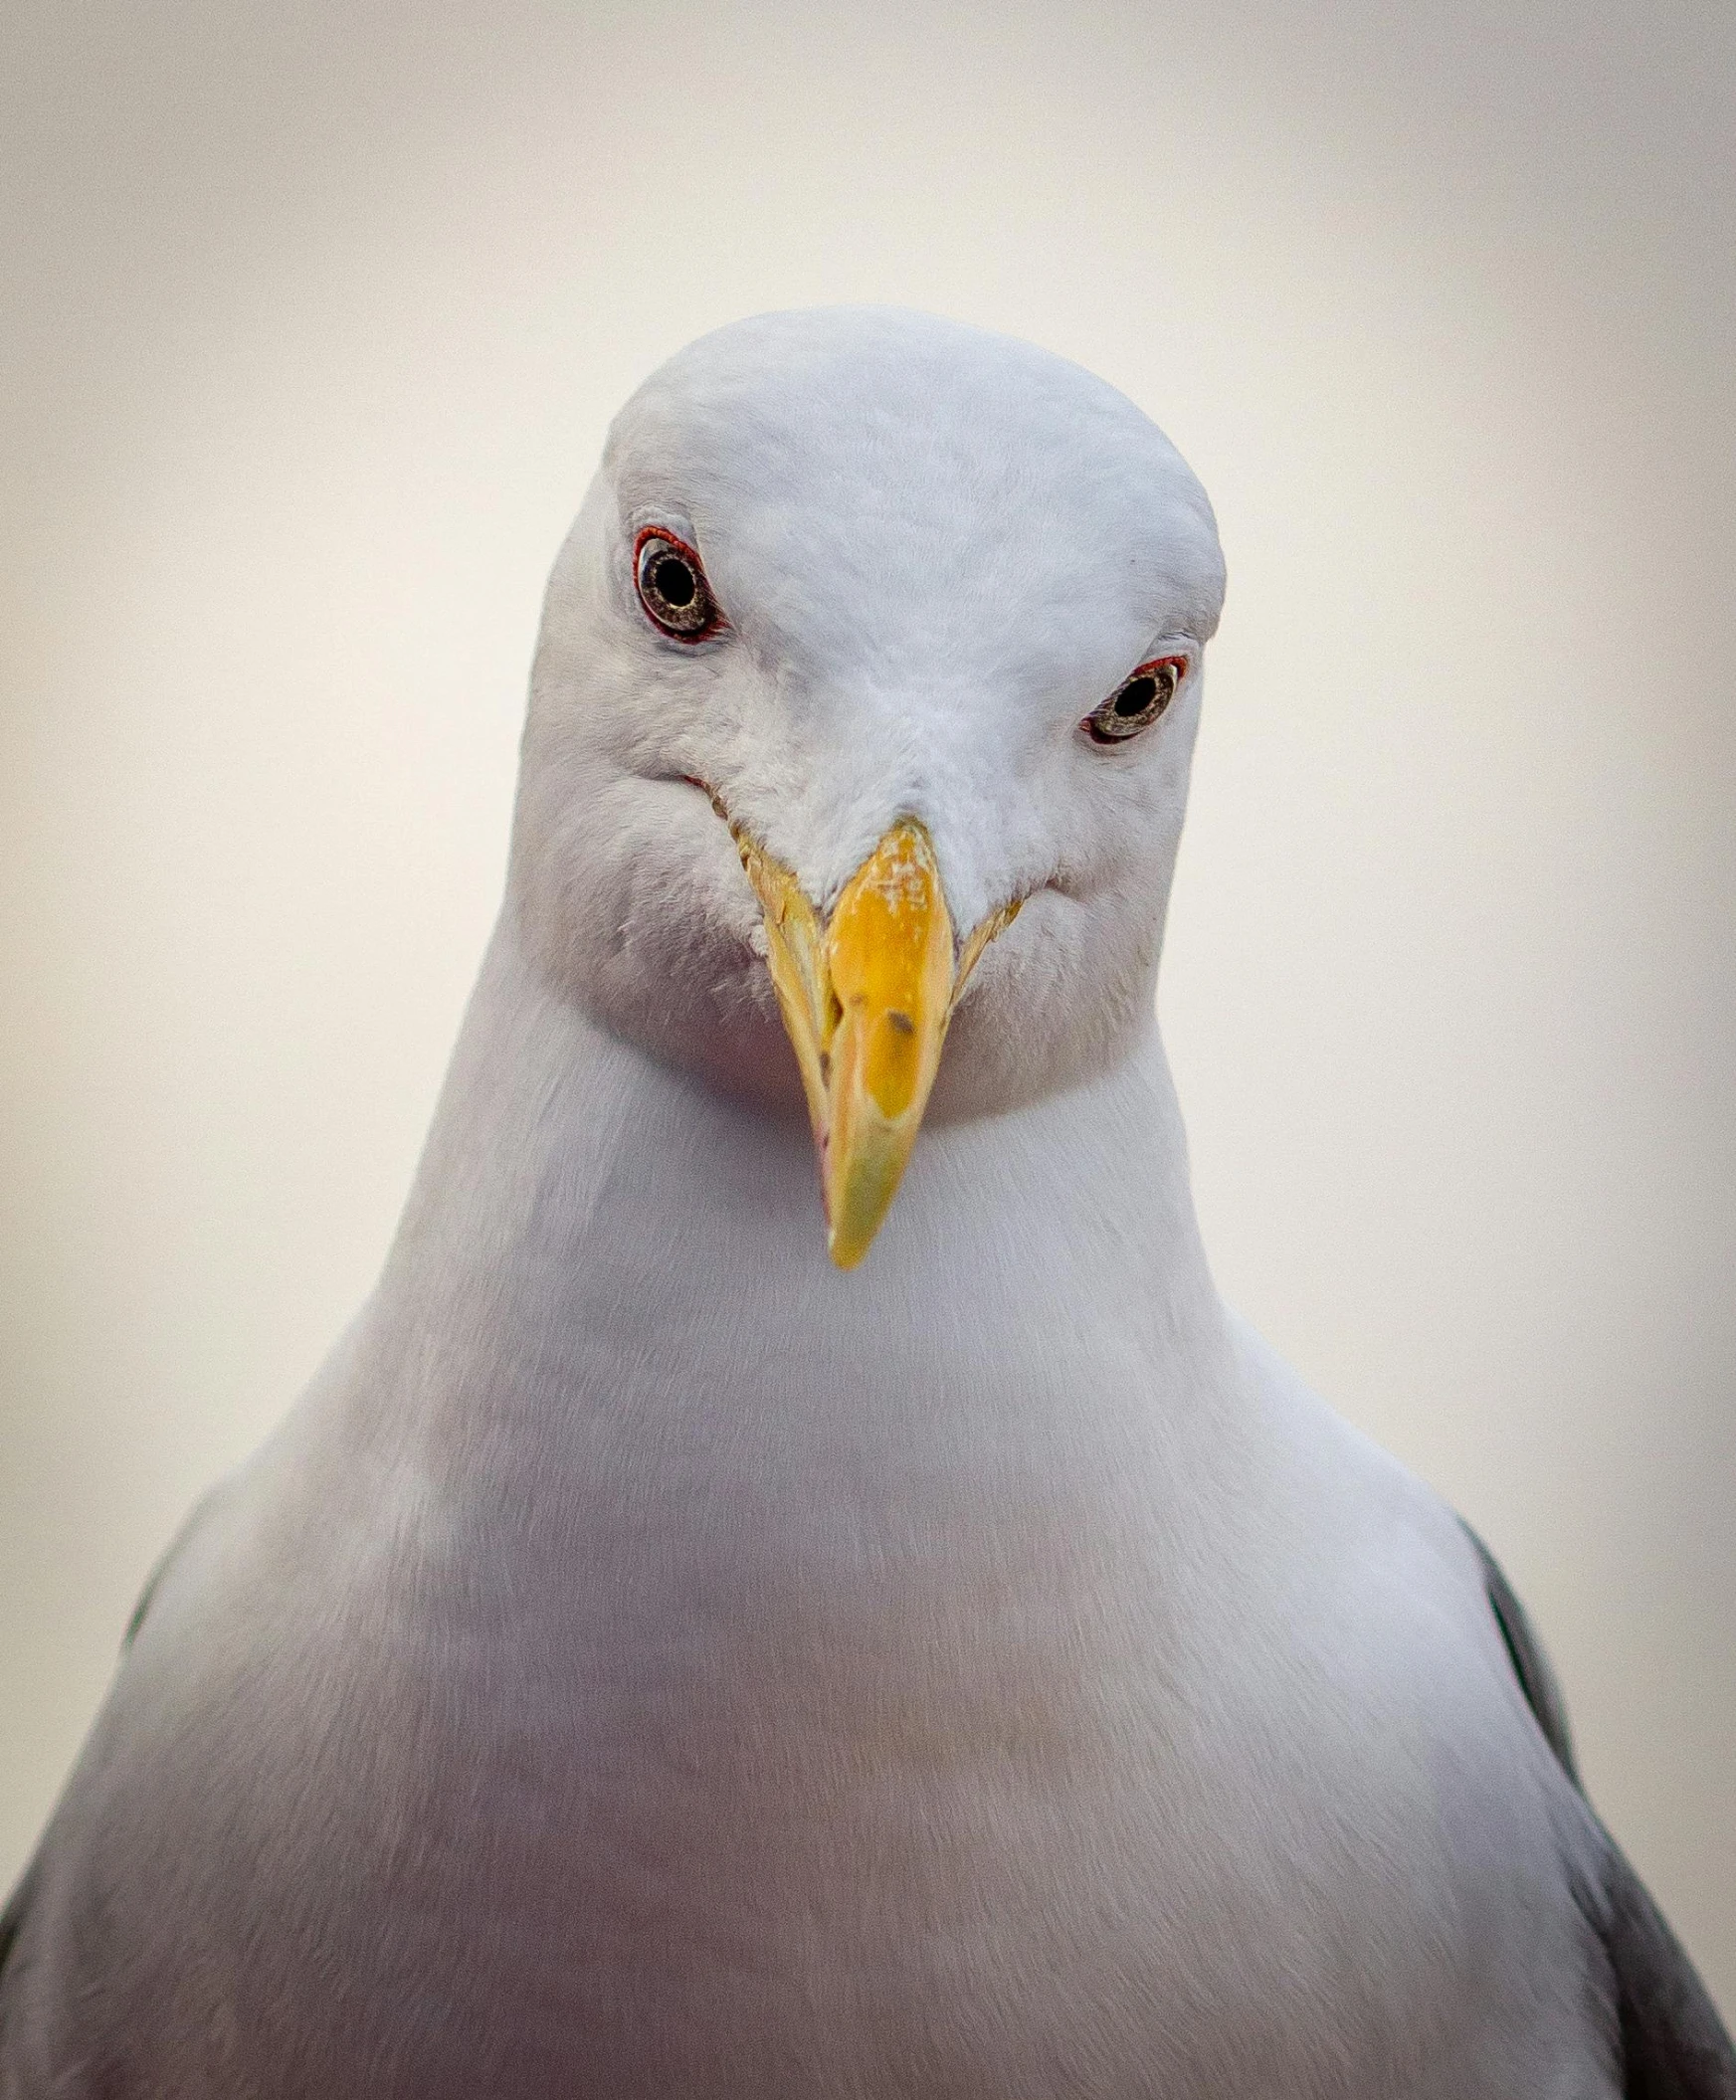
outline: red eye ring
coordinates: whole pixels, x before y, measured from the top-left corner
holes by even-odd
[[[637,533],[633,553],[633,580],[642,608],[659,632],[687,646],[709,639],[728,625],[714,598],[697,551],[666,526],[648,524]]]
[[[1127,741],[1149,726],[1166,710],[1189,671],[1191,659],[1183,653],[1151,659],[1136,667],[1102,702],[1078,723],[1081,730],[1096,744],[1110,747]]]

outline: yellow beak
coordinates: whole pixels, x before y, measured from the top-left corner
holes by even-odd
[[[893,1199],[925,1110],[953,1007],[984,947],[1017,915],[1017,902],[1001,907],[972,932],[958,956],[932,845],[920,824],[907,818],[894,825],[845,887],[826,926],[792,874],[736,827],[734,833],[743,865],[764,907],[768,966],[801,1071],[820,1161],[832,1259],[845,1270],[864,1257]]]

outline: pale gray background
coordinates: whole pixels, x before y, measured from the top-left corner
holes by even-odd
[[[1569,1685],[1593,1791],[1726,2003],[1736,2005],[1736,1547],[1733,1543],[1736,1191],[1735,618],[1736,18],[1727,2],[999,6],[973,14],[754,6],[10,0],[1,30],[1,763],[0,1876],[22,1858],[100,1694],[134,1590],[198,1488],[263,1435],[369,1283],[395,1216],[498,890],[522,689],[543,576],[617,401],[692,333],[764,306],[858,297],[917,303],[1035,337],[1107,374],[1166,424],[1217,499],[1231,568],[1161,997],[1221,1281],[1321,1388],[1475,1517],[1532,1603]]]

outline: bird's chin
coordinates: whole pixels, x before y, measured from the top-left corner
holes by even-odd
[[[810,1120],[802,1074],[767,963],[763,913],[746,880],[727,817],[712,791],[694,776],[667,773],[618,781],[610,819],[637,849],[627,855],[607,824],[574,825],[564,841],[566,881],[522,899],[540,934],[544,975],[609,1032],[723,1098],[783,1124]],[[1100,950],[1131,931],[1126,900],[1103,897],[1059,877],[1026,897],[1017,916],[982,948],[951,1018],[923,1122],[930,1128],[1014,1110],[1092,1076],[1125,1053],[1139,1023],[1151,1024],[1146,958],[1123,957],[1120,970]],[[1124,1015],[1101,1008],[1106,962],[1110,979],[1138,980]]]
[[[985,956],[950,1025],[924,1122],[926,1132],[1011,1111],[1087,1080],[1125,1055],[1140,1028],[1152,1026],[1149,993],[1141,989],[1113,1028],[1101,1014],[1088,1026],[1065,967],[1080,906],[1061,893],[1044,889],[1030,899],[1018,920]],[[593,988],[584,1003],[601,1026],[706,1090],[768,1120],[805,1131],[810,1118],[800,1071],[763,959],[746,940],[719,934],[655,958],[656,999],[644,997],[644,981]]]

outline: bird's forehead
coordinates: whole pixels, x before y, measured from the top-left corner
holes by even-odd
[[[1024,633],[1062,648],[1076,630],[1099,632],[1111,653],[1161,624],[1204,636],[1215,624],[1223,577],[1215,529],[1204,491],[1161,432],[1123,396],[1078,368],[1028,345],[913,314],[849,310],[762,317],[700,339],[652,378],[616,420],[607,463],[625,521],[636,525],[667,513],[690,524],[726,611],[823,660],[847,640],[855,661]]]

